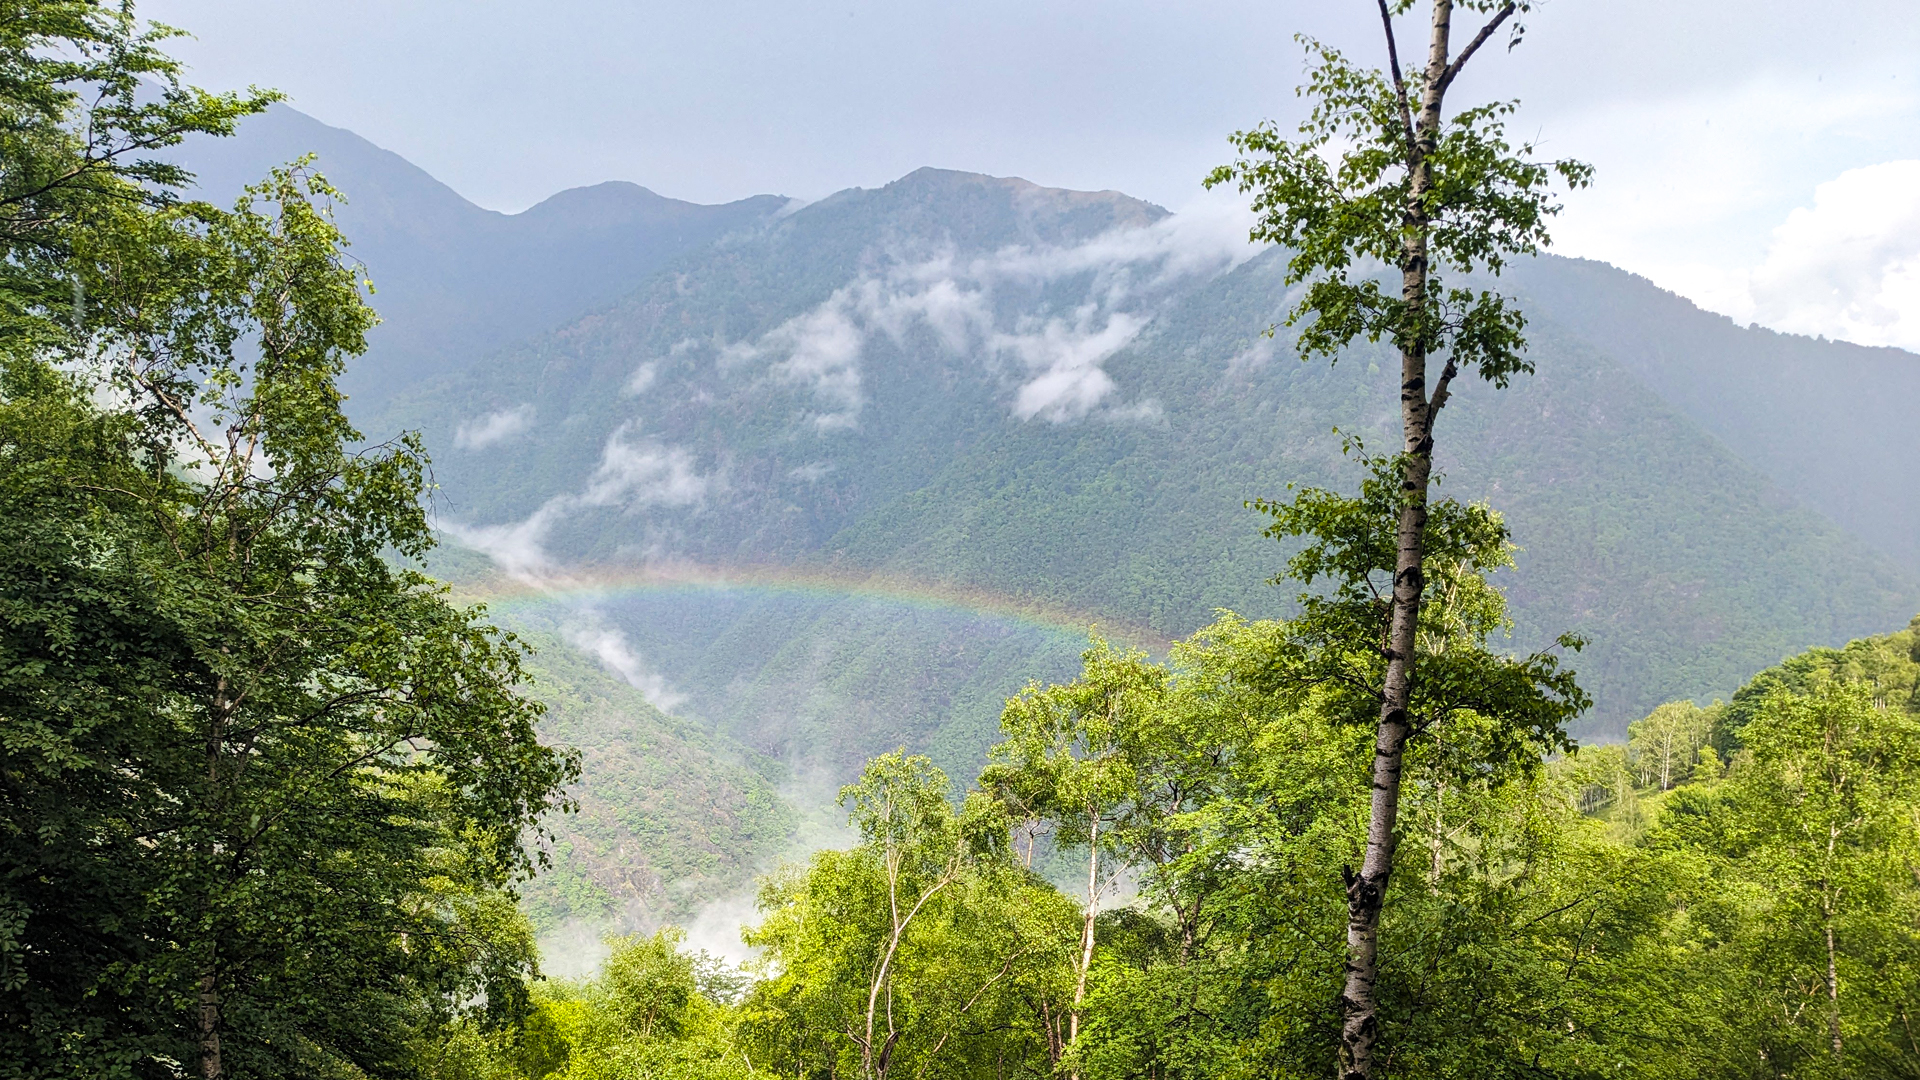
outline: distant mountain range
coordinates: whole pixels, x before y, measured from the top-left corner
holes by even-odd
[[[288,107],[277,105],[247,122],[237,139],[195,139],[182,153],[199,178],[201,196],[227,202],[275,167],[313,154],[312,168],[342,190],[348,201],[336,210],[356,257],[368,268],[383,321],[370,357],[348,375],[347,387],[362,397],[376,397],[459,369],[502,346],[557,327],[622,295],[676,256],[775,216],[790,200],[767,195],[713,207],[663,197],[635,184],[615,182],[564,191],[519,214],[507,215],[477,207],[419,168],[348,131],[331,127]]]
[[[354,417],[371,436],[418,427],[434,453],[446,530],[521,582],[523,616],[703,731],[700,754],[831,780],[871,753],[907,744],[970,776],[1006,692],[1073,670],[1075,613],[1146,641],[1184,636],[1227,607],[1253,617],[1284,613],[1291,591],[1266,584],[1284,560],[1242,501],[1283,494],[1286,483],[1351,483],[1333,427],[1391,448],[1395,415],[1386,354],[1360,349],[1334,365],[1298,362],[1285,336],[1263,337],[1288,305],[1278,256],[1245,245],[1245,221],[1226,212],[1175,214],[1115,192],[1066,192],[1014,180],[927,169],[875,190],[852,189],[804,207],[774,195],[703,207],[616,182],[562,193],[516,216],[481,210],[397,156],[279,106],[231,140],[188,148],[207,191],[220,194],[305,151],[350,200],[338,214],[378,290],[373,351],[347,378]],[[1742,328],[1608,265],[1542,256],[1507,276],[1528,313],[1537,372],[1504,391],[1468,386],[1440,422],[1446,494],[1492,500],[1525,550],[1507,581],[1520,649],[1571,629],[1593,643],[1574,663],[1598,701],[1581,734],[1607,740],[1663,699],[1724,695],[1783,655],[1903,626],[1920,606],[1920,500],[1911,410],[1920,399],[1920,356]],[[487,576],[469,559],[446,564],[476,589]]]

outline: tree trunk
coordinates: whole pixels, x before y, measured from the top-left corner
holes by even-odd
[[[1829,912],[1825,927],[1827,958],[1827,985],[1830,1001],[1830,1028],[1832,1057],[1838,1062],[1843,1057],[1843,1039],[1840,1010],[1838,1002],[1837,965],[1833,920]]]
[[[1378,924],[1398,839],[1396,831],[1405,744],[1410,732],[1408,710],[1415,620],[1418,614],[1425,512],[1425,490],[1430,468],[1425,458],[1415,457],[1408,460],[1409,503],[1402,511],[1385,693],[1376,738],[1369,825],[1364,860],[1359,874],[1347,874],[1348,919],[1346,980],[1340,1002],[1343,1019],[1340,1069],[1343,1080],[1371,1080],[1373,1048],[1379,1035],[1375,989],[1378,977]],[[1418,504],[1410,497],[1417,491]]]
[[[1843,1056],[1843,1040],[1840,1009],[1838,999],[1837,954],[1834,926],[1837,908],[1832,881],[1829,876],[1822,884],[1822,911],[1824,923],[1827,969],[1827,988],[1829,996],[1831,1051],[1836,1065]],[[1839,829],[1829,824],[1826,869],[1831,875]]]
[[[1448,788],[1444,780],[1436,781],[1434,815],[1431,838],[1430,863],[1430,885],[1437,890],[1444,868],[1444,797]]]
[[[198,1036],[201,1080],[218,1080],[223,1074],[220,1033],[221,1017],[215,946],[208,943],[209,960],[198,981]],[[206,748],[208,793],[207,806],[216,811],[224,806],[226,792],[221,790],[221,765],[226,729],[235,708],[231,686],[224,675],[217,678],[210,710],[210,724]],[[207,847],[202,853],[211,871],[215,852]]]
[[[1339,1074],[1343,1080],[1370,1080],[1379,1027],[1377,998],[1379,921],[1398,839],[1397,824],[1405,745],[1411,731],[1410,703],[1419,611],[1424,585],[1424,541],[1433,450],[1432,412],[1445,398],[1427,395],[1424,320],[1418,333],[1401,341],[1402,366],[1401,399],[1405,461],[1385,677],[1372,772],[1370,816],[1365,853],[1359,874],[1347,873],[1348,920],[1346,980],[1339,1003],[1342,1016]],[[1410,160],[1402,264],[1403,300],[1418,318],[1424,314],[1428,283],[1428,228],[1425,201],[1431,182],[1429,159],[1439,134],[1450,38],[1451,0],[1434,0],[1430,52]]]
[[[203,1080],[218,1080],[223,1075],[220,1034],[220,1000],[215,973],[209,969],[199,977],[199,1007],[198,1028],[200,1060],[200,1073]]]
[[[1084,917],[1080,961],[1078,967],[1073,1007],[1069,1020],[1069,1045],[1078,1039],[1088,976],[1095,943],[1095,922],[1097,902],[1099,814],[1090,815],[1088,899]]]

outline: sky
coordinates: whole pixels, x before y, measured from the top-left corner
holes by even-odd
[[[717,202],[770,192],[809,200],[849,186],[875,187],[926,164],[1024,178],[1051,186],[1120,190],[1179,210],[1201,199],[1199,178],[1230,155],[1225,136],[1262,120],[1297,121],[1302,64],[1294,34],[1309,33],[1371,63],[1383,57],[1377,9],[1366,0],[943,0],[702,0],[544,0],[144,0],[138,13],[193,33],[174,47],[196,83],[218,90],[263,85],[286,91],[294,107],[403,155],[480,205],[513,213],[566,188],[620,178],[690,201]],[[1520,98],[1514,134],[1537,140],[1541,153],[1594,163],[1595,186],[1568,196],[1554,250],[1616,263],[1743,323],[1920,351],[1920,3],[1915,0],[1549,0],[1536,6],[1518,49],[1484,51],[1454,92],[1458,101]],[[1410,23],[1401,34],[1408,53],[1424,35]]]

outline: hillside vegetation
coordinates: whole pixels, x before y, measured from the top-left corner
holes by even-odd
[[[1225,607],[1254,617],[1286,610],[1285,597],[1264,586],[1281,554],[1260,542],[1243,500],[1347,476],[1329,428],[1381,442],[1392,405],[1364,352],[1328,368],[1289,359],[1287,341],[1262,338],[1286,303],[1276,255],[1179,236],[1158,210],[1114,196],[1082,196],[926,170],[879,191],[844,193],[681,262],[617,305],[397,400],[381,424],[420,427],[440,446],[482,416],[525,416],[513,437],[437,459],[450,517],[509,560],[614,564],[680,559],[717,566],[789,563],[900,573],[1050,602],[1181,637]],[[1567,629],[1590,638],[1584,669],[1598,704],[1582,733],[1619,738],[1625,721],[1662,699],[1727,695],[1746,674],[1810,643],[1837,642],[1902,619],[1920,604],[1920,585],[1887,556],[1806,507],[1541,303],[1530,308],[1536,376],[1501,396],[1462,395],[1458,435],[1440,461],[1450,493],[1498,502],[1524,551],[1503,584],[1513,598],[1522,648]],[[1138,329],[1100,361],[1061,377],[1110,380],[1113,390],[1081,413],[1019,415],[1021,390],[1119,326]],[[720,687],[757,674],[748,661],[723,675],[709,663],[665,672],[684,688],[692,714],[723,723]]]
[[[279,106],[276,93],[211,94],[184,85],[165,29],[108,0],[18,0],[0,18],[0,1055],[0,1080],[975,1080],[1432,1080],[1833,1080],[1920,1075],[1920,592],[1906,433],[1916,357],[1735,328],[1609,267],[1542,256],[1559,201],[1594,175],[1507,134],[1513,102],[1460,106],[1454,76],[1496,35],[1517,47],[1527,4],[1380,4],[1389,71],[1308,40],[1307,119],[1241,130],[1207,182],[1244,198],[1177,214],[1130,197],[931,168],[805,205],[769,196],[703,207],[622,183],[565,192],[519,215],[483,212],[397,157]],[[1431,53],[1404,71],[1392,43],[1422,15]],[[303,155],[332,157],[352,203]]]
[[[1069,1067],[1085,1077],[1314,1075],[1335,1034],[1319,1010],[1339,984],[1343,862],[1350,867],[1369,734],[1262,689],[1258,671],[1284,626],[1226,621],[1179,645],[1169,665],[1097,646],[1073,683],[1033,689],[1007,706],[1005,745],[956,813],[947,777],[922,759],[884,756],[844,793],[862,838],[852,851],[825,852],[766,878],[750,939],[767,952],[746,974],[687,950],[673,931],[621,939],[599,975],[542,987],[522,1036],[455,1039],[441,1074],[579,1078],[641,1067],[663,1077],[855,1072],[868,956],[886,947],[886,868],[900,859],[908,897],[954,874],[910,929],[885,989],[893,998],[899,1060],[924,1076],[1047,1075]],[[1917,1056],[1905,1029],[1920,982],[1913,814],[1920,809],[1919,619],[1904,631],[1798,655],[1754,678],[1724,704],[1666,703],[1632,724],[1630,742],[1580,750],[1537,772],[1502,780],[1460,776],[1440,754],[1414,763],[1395,913],[1388,919],[1390,1075],[1713,1077],[1906,1074]],[[1074,1006],[1081,902],[1028,870],[1035,826],[1087,872],[1086,832],[1072,844],[1071,807],[1025,800],[1070,778],[1019,749],[1036,715],[1093,738],[1080,766],[1139,787],[1115,806],[1102,865],[1138,875],[1139,896],[1101,911],[1084,1008]],[[882,795],[917,812],[890,825],[873,815]],[[988,814],[980,790],[1015,798],[1011,821]],[[980,837],[956,865],[949,844]]]

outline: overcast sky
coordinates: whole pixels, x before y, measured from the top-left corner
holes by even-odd
[[[196,39],[175,45],[198,84],[223,89],[255,84],[285,90],[295,107],[401,154],[483,206],[515,212],[563,188],[623,178],[675,197],[713,203],[768,191],[811,199],[848,186],[876,186],[926,164],[1022,177],[1051,186],[1118,189],[1178,209],[1199,197],[1198,179],[1227,156],[1225,135],[1262,119],[1293,120],[1302,61],[1292,34],[1310,32],[1371,61],[1381,53],[1376,10],[1368,0],[971,0],[621,2],[617,0],[144,0],[139,14],[188,29]],[[1920,0],[1553,0],[1538,7],[1518,51],[1484,53],[1456,96],[1522,98],[1521,134],[1538,136],[1545,153],[1591,160],[1599,170],[1594,188],[1570,198],[1556,250],[1612,261],[1745,322],[1920,349]]]

